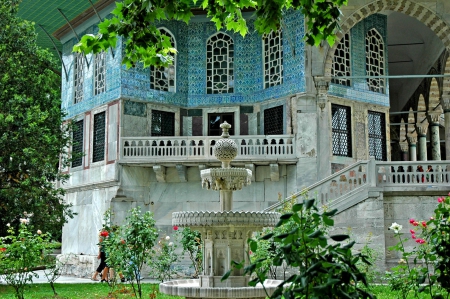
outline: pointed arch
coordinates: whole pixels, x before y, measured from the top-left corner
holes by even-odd
[[[206,51],[207,59],[206,68],[207,78],[206,82],[207,86],[207,94],[234,93],[234,42],[231,36],[223,32],[219,32],[209,37],[206,43]]]
[[[385,49],[383,37],[381,35],[375,28],[371,28],[366,34],[365,39],[366,66],[366,76],[381,76],[385,75]],[[367,78],[368,89],[371,91],[381,93],[385,93],[385,86],[386,86],[384,78]]]
[[[176,55],[170,55],[173,59],[173,64],[167,67],[157,67],[151,66],[150,71],[150,88],[152,89],[171,92],[176,92]],[[176,41],[175,37],[170,30],[164,27],[157,28],[162,33],[160,34],[168,37],[170,41],[173,48],[177,48]]]
[[[441,40],[446,48],[450,48],[450,26],[434,12],[422,5],[409,0],[376,0],[356,10],[346,19],[341,24],[341,30],[337,35],[336,41],[334,45],[328,49],[324,69],[324,75],[327,77],[331,77],[331,73],[333,58],[339,42],[350,29],[362,20],[373,14],[387,10],[400,12],[415,18],[433,31]]]

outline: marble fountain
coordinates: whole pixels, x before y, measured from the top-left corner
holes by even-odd
[[[223,133],[214,147],[214,153],[217,159],[222,162],[222,167],[202,170],[201,175],[203,188],[220,191],[220,211],[197,211],[175,212],[172,216],[172,224],[181,227],[188,227],[201,232],[203,243],[203,271],[198,279],[182,279],[165,282],[160,284],[160,292],[169,295],[183,296],[187,299],[196,298],[266,298],[266,290],[270,296],[282,281],[278,280],[266,280],[264,286],[249,287],[248,283],[251,278],[247,275],[243,276],[243,269],[234,269],[228,279],[221,281],[221,277],[231,268],[231,261],[245,262],[245,266],[249,264],[247,239],[251,237],[254,232],[260,230],[264,227],[275,226],[281,214],[274,212],[233,211],[233,190],[240,190],[251,183],[252,171],[244,168],[232,168],[230,164],[237,154],[237,144],[229,136],[228,131],[232,126],[225,122],[221,126]]]

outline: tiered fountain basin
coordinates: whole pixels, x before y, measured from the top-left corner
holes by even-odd
[[[232,287],[234,288],[226,287],[200,287],[199,283],[200,279],[185,279],[181,280],[177,280],[166,282],[160,284],[160,292],[165,294],[184,297],[187,299],[202,298],[238,298],[245,299],[266,298],[267,296],[261,284],[254,287]],[[265,280],[264,286],[269,296],[271,296],[277,287],[282,281],[280,280]]]
[[[275,212],[224,211],[189,211],[187,212],[175,212],[172,216],[172,224],[181,227],[189,227],[194,230],[200,231],[202,235],[204,256],[203,265],[203,274],[197,279],[169,281],[160,285],[161,291],[166,294],[181,296],[188,298],[266,298],[266,290],[270,296],[282,281],[274,280],[268,280],[264,283],[265,291],[262,285],[249,288],[248,283],[251,278],[247,275],[243,276],[243,269],[234,269],[228,279],[221,281],[222,276],[230,269],[231,261],[244,262],[246,266],[250,263],[248,254],[249,250],[247,241],[255,231],[259,231],[264,227],[274,227],[279,220],[280,214]]]

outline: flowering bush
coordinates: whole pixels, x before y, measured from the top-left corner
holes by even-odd
[[[388,249],[397,251],[401,253],[401,258],[398,266],[393,268],[392,271],[387,273],[387,277],[392,290],[397,291],[402,298],[406,298],[409,292],[426,292],[433,298],[442,298],[442,290],[450,291],[450,241],[449,237],[450,233],[450,193],[448,197],[438,197],[438,206],[434,211],[434,215],[427,221],[421,221],[411,218],[408,222],[414,227],[409,230],[410,235],[406,239],[401,232],[402,226],[394,222],[389,229],[393,230],[399,241],[398,244]],[[411,252],[406,251],[404,244],[409,239],[415,240],[416,245]]]
[[[179,261],[179,255],[175,252],[177,245],[171,240],[170,236],[165,236],[160,238],[160,239],[155,247],[153,255],[149,257],[148,263],[152,269],[154,276],[162,282],[172,279],[176,273],[176,270],[173,266],[173,264]]]
[[[37,274],[33,272],[33,269],[44,264],[44,259],[48,252],[48,246],[50,235],[44,234],[38,229],[35,233],[33,226],[30,225],[30,218],[21,218],[19,227],[17,232],[8,223],[7,236],[0,238],[0,275],[4,276],[5,281],[8,285],[12,286],[15,291],[16,298],[23,299],[25,288],[28,283],[32,283],[33,277],[37,277]],[[32,214],[27,214],[28,217],[32,217]]]

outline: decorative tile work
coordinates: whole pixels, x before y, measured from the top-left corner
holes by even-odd
[[[188,26],[184,22],[172,21],[160,22],[157,26],[166,28],[173,33],[178,50],[176,72],[176,93],[154,90],[150,89],[150,68],[144,69],[139,66],[129,69],[121,65],[123,44],[120,38],[113,57],[109,50],[106,59],[106,92],[93,96],[93,55],[86,56],[91,65],[85,71],[84,100],[80,103],[73,105],[73,60],[72,47],[77,41],[73,39],[67,42],[63,48],[63,61],[68,68],[69,80],[63,79],[62,86],[63,107],[69,118],[120,97],[129,99],[174,105],[187,108],[216,105],[237,104],[250,104],[283,97],[291,94],[305,91],[305,46],[302,39],[304,35],[304,19],[300,12],[290,11],[285,14],[283,32],[283,84],[264,89],[263,82],[262,37],[255,32],[253,23],[249,22],[249,32],[244,38],[238,34],[226,31],[233,39],[235,43],[234,80],[234,93],[216,95],[206,93],[206,42],[208,38],[217,32],[214,24],[208,21],[191,22]],[[96,32],[96,27],[92,26],[81,34]]]
[[[351,71],[353,76],[366,76],[366,60],[365,41],[366,33],[374,27],[383,38],[384,44],[385,61],[387,61],[387,39],[386,35],[387,31],[387,19],[385,15],[375,14],[370,16],[358,23],[350,30],[351,50]],[[366,102],[379,105],[389,106],[389,93],[388,80],[385,80],[386,88],[386,93],[380,93],[370,91],[366,79],[351,79],[351,87],[330,83],[329,94],[347,98],[362,102]],[[385,65],[385,75],[388,75],[387,63]]]
[[[146,104],[141,102],[129,101],[128,100],[124,102],[124,114],[129,115],[144,117],[148,116],[147,115],[146,108]]]

